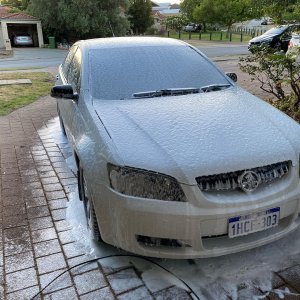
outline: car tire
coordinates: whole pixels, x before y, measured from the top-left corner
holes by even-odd
[[[94,208],[91,198],[89,194],[83,170],[81,169],[80,168],[79,175],[79,187],[80,189],[79,194],[81,198],[83,201],[86,218],[87,222],[87,226],[89,229],[91,233],[93,239],[98,242],[102,241],[101,235],[100,233],[98,224]]]

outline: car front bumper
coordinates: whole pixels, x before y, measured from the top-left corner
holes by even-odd
[[[14,42],[15,46],[32,46],[33,44],[33,42],[31,41],[16,41]]]
[[[213,257],[238,252],[260,246],[279,239],[297,228],[300,224],[300,211],[299,188],[284,197],[266,201],[265,205],[258,206],[255,202],[251,205],[235,205],[223,207],[202,208],[196,205],[189,203],[141,199],[120,194],[109,188],[102,186],[101,198],[105,201],[94,201],[96,213],[103,240],[108,243],[137,254],[154,257],[180,259]],[[244,236],[233,238],[228,238],[228,219],[232,217],[250,214],[267,210],[276,207],[280,207],[280,217],[279,226]]]

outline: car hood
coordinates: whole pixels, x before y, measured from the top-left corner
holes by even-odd
[[[270,105],[237,87],[221,91],[182,96],[141,99],[119,100],[93,100],[94,108],[111,137],[114,144],[123,161],[118,163],[133,167],[157,171],[176,177],[181,183],[196,184],[194,177],[223,173],[268,165],[274,163],[290,160],[297,164],[299,154],[300,126],[287,116]]]
[[[270,39],[272,39],[277,36],[279,35],[274,35],[274,34],[272,35],[261,35],[250,40],[249,43],[253,43],[260,42]]]

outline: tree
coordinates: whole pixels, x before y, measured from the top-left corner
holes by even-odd
[[[195,21],[193,13],[196,7],[200,5],[203,1],[204,0],[183,0],[181,3],[181,10],[183,14],[187,16],[187,18],[191,21],[196,22],[196,19]],[[202,24],[202,21],[201,22]]]
[[[132,28],[135,34],[141,34],[145,33],[146,30],[154,24],[154,22],[153,18],[151,14],[152,10],[152,5],[150,0],[132,0],[128,11],[129,19],[130,23],[131,21]]]
[[[30,0],[28,7],[29,12],[42,20],[44,29],[48,35],[53,35],[57,37],[64,38],[70,41],[81,39],[102,37],[116,35],[124,35],[128,29],[129,23],[121,9],[122,6],[126,7],[126,0],[49,0]]]
[[[300,19],[300,2],[299,4],[295,4],[293,7],[293,11],[291,15],[285,16],[286,19],[293,20],[297,20],[299,23]]]
[[[165,21],[165,25],[166,24],[168,28],[173,29],[177,31],[181,30],[183,26],[187,24],[189,20],[188,19],[185,15],[180,15],[178,16],[172,16],[168,17]]]
[[[8,6],[21,10],[25,10],[27,8],[29,1],[30,0],[2,0],[1,3],[1,5]]]
[[[268,93],[276,99],[269,99],[270,103],[290,116],[300,123],[300,66],[299,62],[300,52],[297,48],[295,53],[286,56],[284,53],[276,52],[270,48],[264,47],[266,48],[259,48],[250,55],[240,59],[239,65],[242,71],[251,75],[251,79],[259,82],[262,90]]]
[[[195,8],[193,13],[194,19],[198,22],[202,22],[214,24],[218,23],[226,26],[229,31],[234,23],[246,20],[254,16],[254,12],[252,8],[252,0],[213,0],[215,1],[208,0],[204,0],[201,4]]]
[[[274,20],[274,22],[278,24],[282,24],[284,20],[293,20],[294,18],[293,13],[294,15],[294,11],[299,5],[299,0],[261,0],[261,1],[263,5],[263,10],[264,14],[270,17]]]

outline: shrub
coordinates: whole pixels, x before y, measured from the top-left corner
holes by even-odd
[[[277,52],[267,47],[254,49],[252,53],[244,58],[240,58],[239,66],[242,71],[251,75],[251,80],[257,80],[260,84],[260,88],[272,96],[268,101],[271,104],[284,112],[297,121],[300,122],[300,65],[296,58],[300,56],[300,51],[297,49],[297,55],[286,55],[282,52]]]

